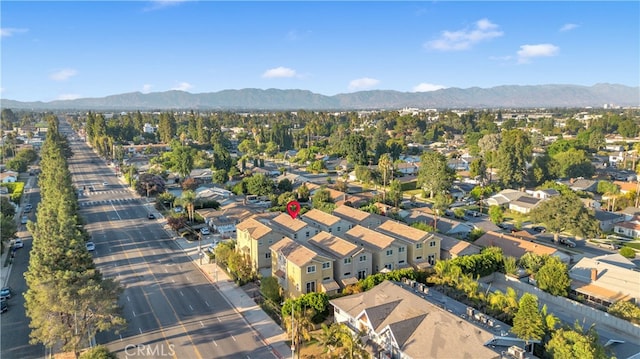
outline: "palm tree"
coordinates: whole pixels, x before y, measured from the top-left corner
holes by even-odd
[[[388,173],[392,167],[392,161],[390,155],[387,153],[385,153],[380,156],[378,163],[378,168],[381,172],[383,177],[383,202],[386,201],[386,186]]]
[[[341,323],[342,324],[338,324],[337,337],[342,345],[341,346],[346,353],[346,357],[350,359],[360,359],[369,358],[369,355],[363,343],[359,339],[360,335],[354,334],[345,324]]]
[[[339,344],[339,338],[337,337],[338,325],[337,323],[332,323],[330,327],[323,323],[321,326],[321,333],[317,336],[318,344],[323,347],[323,354],[331,355],[332,352],[336,349]]]
[[[188,190],[183,192],[181,198],[181,202],[184,206],[187,211],[189,217],[189,221],[193,223],[194,217],[194,212],[196,196],[194,191],[190,190]]]

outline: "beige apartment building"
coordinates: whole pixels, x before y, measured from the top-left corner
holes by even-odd
[[[320,231],[324,231],[338,236],[343,236],[345,232],[349,230],[350,222],[347,221],[341,218],[325,212],[321,211],[317,209],[312,209],[300,217],[303,221],[316,228]]]
[[[271,266],[272,274],[277,280],[284,291],[285,297],[295,298],[307,293],[316,292],[325,292],[328,294],[336,294],[340,287],[333,278],[333,268],[334,260],[327,255],[323,255],[304,244],[285,237],[280,240],[276,243],[270,246],[271,256]]]
[[[358,246],[362,246],[372,253],[372,273],[378,273],[384,269],[391,270],[408,267],[407,256],[407,245],[392,237],[374,230],[369,229],[359,225],[357,225],[345,233],[345,238]]]
[[[423,269],[434,265],[440,256],[440,239],[432,233],[427,232],[407,225],[393,220],[387,220],[376,228],[378,232],[385,234],[398,240],[406,245],[407,251],[407,259],[410,265],[417,269]]]
[[[363,247],[350,242],[342,238],[333,235],[327,232],[322,231],[310,239],[308,243],[311,247],[327,254],[334,260],[333,273],[334,280],[343,288],[348,285],[356,283],[359,279],[363,279],[372,273],[372,265],[373,257],[371,252]]]
[[[271,265],[271,252],[268,247],[277,242],[286,235],[269,227],[269,219],[260,217],[257,215],[243,221],[236,225],[237,250],[249,257],[253,270],[257,273],[262,273],[260,269],[268,269]],[[271,271],[264,271],[263,272],[268,273]]]
[[[386,217],[371,213],[367,212],[346,205],[342,205],[335,208],[332,215],[342,218],[350,223],[348,230],[358,224],[366,228],[374,228],[378,226],[383,223],[386,219]]]

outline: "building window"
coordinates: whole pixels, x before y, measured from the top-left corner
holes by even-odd
[[[344,277],[347,277],[351,275],[351,272],[345,272],[344,275]]]
[[[332,233],[332,229],[330,226],[328,229],[328,233]]]
[[[428,254],[428,263],[432,265],[436,264],[435,263],[435,256],[434,254],[430,254],[429,256]]]
[[[358,280],[366,278],[367,274],[366,270],[360,270],[362,271],[358,271],[357,276]]]
[[[310,234],[310,233],[308,230],[306,233],[306,237],[309,238]]]
[[[323,281],[327,281],[332,279],[329,277],[325,277],[324,276]]]
[[[271,258],[271,252],[266,252],[265,254],[265,258]]]
[[[401,253],[405,252],[405,247],[399,247],[398,250],[399,253]]]
[[[405,262],[405,260],[401,260],[400,259],[399,264],[404,264]]]
[[[430,247],[435,247],[436,245],[436,241],[430,241],[429,244]]]
[[[385,264],[385,265],[384,267],[391,270],[393,269],[393,265],[391,264]]]
[[[324,269],[327,269],[331,267],[331,262],[325,262],[322,264],[322,268]]]
[[[416,260],[418,260],[422,259],[422,256],[418,256],[417,255]]]
[[[314,265],[309,265],[311,266],[307,266],[307,273],[315,273],[316,271],[316,266]]]
[[[386,256],[391,256],[393,254],[393,250],[391,249],[390,249],[386,251]]]
[[[349,258],[345,258],[344,260],[344,264],[350,264],[352,260],[350,257]]]
[[[340,232],[341,231],[341,227],[337,227],[337,231]]]
[[[273,242],[272,238],[271,240],[270,238],[268,241],[269,244],[272,244]]]
[[[362,262],[366,261],[367,260],[367,256],[365,255],[360,255],[359,257],[359,261]]]
[[[316,285],[315,281],[311,281],[313,282],[307,282],[306,285],[306,293],[311,293],[316,291]]]
[[[423,246],[423,244],[421,243],[417,243],[416,245],[416,249],[421,249]]]
[[[294,239],[297,239],[297,234],[294,233]]]
[[[259,247],[260,246],[264,245],[263,244],[263,243],[260,239],[258,242]]]

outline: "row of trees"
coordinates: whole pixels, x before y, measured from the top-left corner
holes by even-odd
[[[88,345],[97,332],[123,328],[126,323],[122,317],[117,302],[122,289],[118,283],[110,279],[104,278],[93,262],[93,258],[86,248],[85,243],[89,237],[78,214],[78,204],[76,194],[72,184],[66,156],[64,151],[66,139],[59,134],[57,117],[48,116],[48,135],[41,152],[42,171],[39,180],[42,198],[37,210],[37,222],[28,222],[28,228],[33,236],[33,245],[31,250],[28,270],[25,275],[28,290],[25,294],[26,313],[30,320],[30,341],[72,352],[78,357],[80,350]]]

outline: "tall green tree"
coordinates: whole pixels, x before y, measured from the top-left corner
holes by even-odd
[[[546,344],[545,348],[551,357],[558,359],[572,359],[576,358],[587,359],[601,359],[610,358],[603,345],[599,342],[599,337],[594,327],[592,327],[586,332],[576,323],[573,329],[567,327],[556,330],[553,334],[550,341]]]
[[[567,266],[555,256],[550,256],[538,271],[535,277],[539,288],[553,295],[567,297],[570,287],[570,280]]]
[[[382,176],[383,180],[383,201],[387,200],[386,199],[387,188],[386,187],[388,178],[392,176],[393,172],[393,163],[389,153],[385,153],[380,156],[378,163],[378,169]]]
[[[501,141],[497,153],[498,168],[501,182],[507,187],[512,188],[518,188],[525,184],[527,177],[527,163],[531,160],[532,150],[532,145],[528,134],[519,129],[503,131]]]
[[[442,193],[447,191],[450,189],[455,177],[455,172],[448,166],[446,157],[438,152],[431,151],[424,153],[421,157],[420,167],[418,171],[417,181],[417,185],[424,189],[430,196],[430,198],[434,198],[435,193]]]
[[[530,212],[532,221],[545,224],[548,230],[554,234],[554,241],[558,242],[559,234],[565,231],[569,231],[578,236],[584,237],[596,235],[599,231],[599,227],[593,214],[587,209],[579,198],[573,193],[569,193],[557,196],[554,196],[547,200],[543,201]]]
[[[540,340],[543,338],[545,325],[541,314],[538,307],[538,298],[534,295],[530,293],[524,293],[519,301],[518,310],[514,317],[511,331],[521,339],[525,340],[527,343],[532,340]]]

